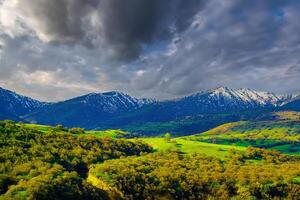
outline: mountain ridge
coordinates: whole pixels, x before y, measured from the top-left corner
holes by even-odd
[[[68,127],[80,126],[88,129],[121,128],[128,125],[166,122],[177,121],[188,118],[199,118],[199,116],[217,115],[221,115],[225,113],[233,113],[235,117],[230,117],[227,121],[239,120],[243,116],[238,112],[254,112],[265,109],[270,111],[284,107],[284,105],[292,103],[294,99],[298,100],[297,95],[278,95],[274,93],[257,91],[245,88],[237,89],[231,89],[227,87],[219,87],[200,92],[180,98],[165,100],[161,101],[153,99],[141,98],[136,98],[121,92],[114,91],[99,93],[91,93],[54,103],[47,103],[38,101],[28,97],[22,96],[8,90],[1,89],[2,93],[8,93],[11,99],[1,96],[2,106],[0,110],[0,118],[7,118],[15,120],[21,120],[26,122],[50,125],[61,124]],[[5,107],[15,108],[9,105],[17,99],[20,99],[16,105],[25,104],[25,108],[23,112],[17,112],[11,110],[12,116]],[[15,106],[17,110],[20,106]],[[4,102],[3,99],[9,99]]]

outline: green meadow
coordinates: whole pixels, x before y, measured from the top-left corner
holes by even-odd
[[[54,127],[45,125],[33,124],[26,124],[20,123],[17,125],[24,125],[25,127],[34,129],[40,131],[44,133],[48,133],[49,131],[53,129],[53,128]]]
[[[224,124],[208,131],[190,136],[182,137],[182,139],[193,141],[203,142],[208,143],[230,145],[247,147],[250,146],[261,148],[272,149],[280,151],[284,153],[293,154],[300,154],[300,122],[296,116],[289,113],[286,115],[279,113],[280,118],[279,120],[265,121],[244,121]]]
[[[264,121],[244,121],[228,123],[221,125],[202,133],[181,137],[173,137],[171,141],[167,141],[162,137],[150,137],[138,138],[141,140],[152,146],[157,151],[175,151],[187,154],[196,153],[202,153],[211,156],[222,158],[226,157],[229,149],[235,149],[239,151],[244,151],[246,147],[250,146],[276,150],[284,153],[300,155],[300,126],[299,113],[295,112],[278,112],[273,114],[274,120]],[[99,138],[107,137],[114,138],[130,138],[130,133],[120,130],[84,130],[84,132],[75,133],[78,136],[83,136],[90,135]],[[44,125],[32,124],[21,124],[29,128],[32,128],[45,133],[53,132],[58,133],[73,133],[72,129],[68,129],[61,127],[53,127]]]
[[[79,133],[74,135],[81,136],[88,136],[86,135],[94,136],[100,138],[106,137],[115,138],[119,138],[123,137],[128,133],[121,130],[85,130],[84,133]],[[70,129],[53,127],[51,126],[35,124],[20,124],[18,125],[23,125],[26,127],[34,129],[40,131],[44,133],[48,133],[52,131],[52,132],[59,133],[66,133],[70,132]]]
[[[174,151],[186,154],[201,153],[209,156],[213,156],[224,159],[228,153],[229,149],[234,149],[242,152],[245,151],[246,147],[235,146],[229,145],[214,144],[195,141],[191,141],[179,138],[174,138],[170,140],[172,141],[167,141],[163,138],[141,138],[141,140],[145,142],[154,148],[154,150],[161,152],[168,151]]]

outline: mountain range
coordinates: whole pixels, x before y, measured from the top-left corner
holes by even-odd
[[[18,121],[51,125],[61,124],[68,127],[83,127],[87,129],[99,129],[118,128],[130,131],[148,134],[159,134],[166,130],[171,130],[177,133],[186,134],[201,130],[205,130],[226,122],[242,120],[256,120],[261,116],[276,110],[289,110],[300,111],[300,95],[278,95],[273,93],[256,91],[249,89],[232,89],[225,87],[219,87],[187,96],[182,98],[162,101],[151,99],[139,99],[123,93],[119,92],[92,93],[64,101],[52,103],[38,101],[33,99],[2,88],[0,88],[0,119],[10,119]]]

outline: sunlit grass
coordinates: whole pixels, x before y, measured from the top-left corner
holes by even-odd
[[[121,137],[127,134],[126,132],[119,130],[105,130],[101,131],[86,131],[86,133],[84,134],[80,134],[83,135],[91,135],[97,137],[105,137],[116,138]]]
[[[53,130],[53,127],[45,125],[33,124],[21,124],[29,128],[32,128],[45,133],[49,132],[52,128]]]
[[[225,158],[228,154],[228,150],[231,149],[235,149],[241,151],[245,151],[246,147],[242,147],[229,145],[225,145],[213,144],[201,142],[185,140],[184,139],[176,138],[173,139],[169,142],[167,141],[163,138],[142,138],[142,140],[152,146],[155,150],[160,151],[167,151],[169,150],[174,151],[178,151],[184,153],[190,154],[195,153],[202,153],[210,156],[214,156],[220,158]]]

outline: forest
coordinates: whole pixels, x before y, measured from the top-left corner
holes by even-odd
[[[126,139],[127,133],[117,130],[95,131],[87,131],[81,128],[73,128],[69,129],[59,125],[55,127],[30,124],[17,123],[12,121],[0,121],[0,199],[40,200],[49,199],[151,199],[280,199],[299,199],[300,193],[300,157],[296,154],[284,154],[277,151],[251,147],[240,147],[233,145],[212,144],[200,142],[186,138],[173,138],[169,132],[162,138],[132,138]]]
[[[125,159],[106,161],[102,164],[95,165],[91,170],[91,176],[96,176],[103,180],[112,187],[116,187],[123,198],[128,199],[299,199],[300,195],[300,184],[299,179],[300,171],[299,166],[300,162],[299,158],[286,156],[274,151],[250,148],[243,154],[233,150],[229,156],[230,159],[223,161],[219,159],[199,154],[184,155],[173,152],[167,153],[158,153],[152,154],[142,157],[132,157]],[[99,188],[104,185],[99,184]]]
[[[134,143],[120,139],[116,140],[107,137],[100,139],[93,136],[87,136],[81,137],[68,133],[59,126],[48,133],[43,133],[32,128],[28,128],[23,125],[17,124],[11,121],[2,121],[0,124],[0,184],[0,199],[97,199],[107,199],[103,190],[98,189],[86,181],[89,166],[94,163],[102,162],[108,159],[114,159],[126,156],[135,155],[139,155],[143,152],[152,152],[151,147],[138,141]]]

